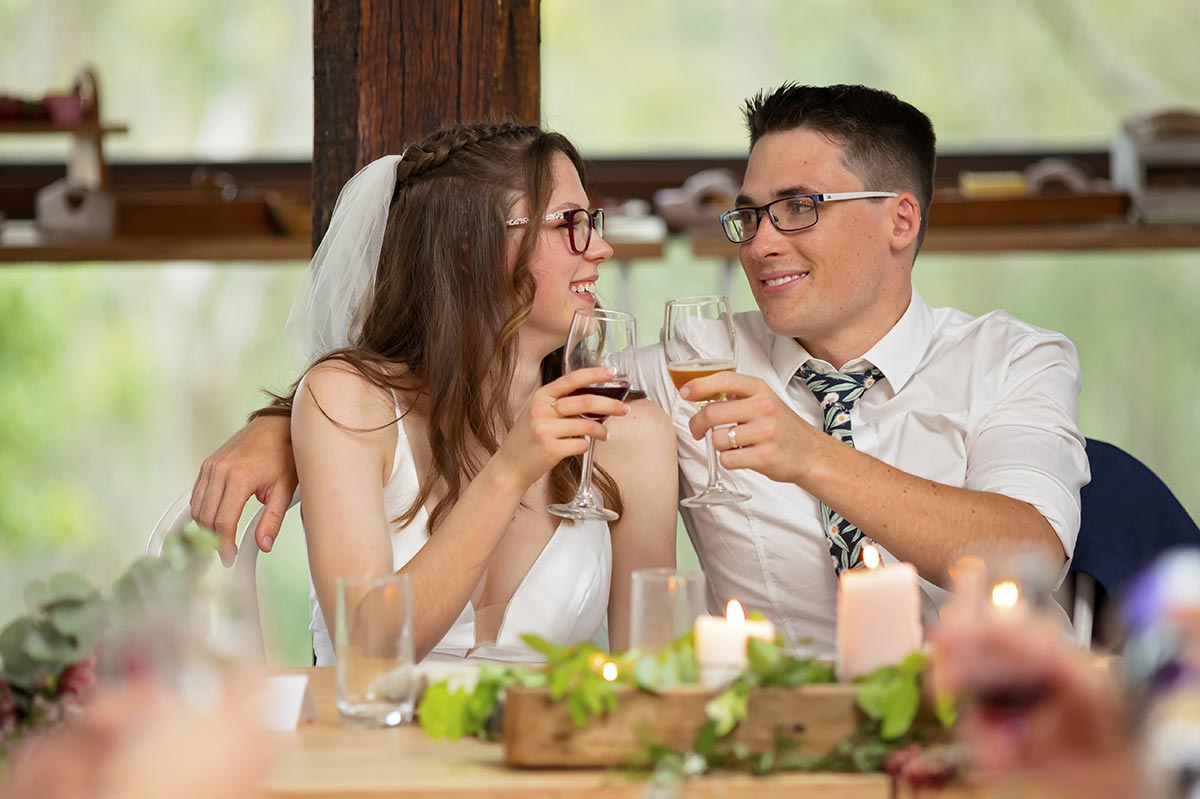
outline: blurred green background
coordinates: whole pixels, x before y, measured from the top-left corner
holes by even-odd
[[[865,83],[894,91],[931,115],[944,148],[1106,147],[1123,116],[1137,111],[1200,103],[1200,79],[1192,53],[1200,35],[1200,8],[1191,0],[1151,0],[1138,8],[1113,0],[931,0],[927,2],[804,0],[542,0],[542,111],[547,124],[572,136],[586,155],[738,155],[746,149],[738,108],[745,96],[784,81]],[[0,624],[20,611],[23,584],[60,568],[76,568],[105,586],[140,552],[158,515],[194,478],[199,464],[261,400],[258,386],[280,388],[297,375],[283,348],[281,330],[304,264],[154,264],[0,265]],[[0,92],[35,94],[65,88],[81,63],[98,65],[107,116],[132,127],[109,148],[114,159],[219,158],[305,159],[312,155],[311,6],[304,0],[195,0],[186,4],[125,0],[0,0]],[[1081,419],[1084,432],[1130,449],[1165,478],[1195,517],[1200,515],[1200,374],[1195,367],[1200,311],[1200,253],[1195,250],[1074,254],[922,255],[914,279],[928,301],[978,314],[996,307],[1071,337],[1079,348],[1084,377]],[[291,517],[274,553],[260,562],[260,587],[274,661],[301,664],[309,659],[306,563],[298,521]],[[665,299],[717,290],[721,265],[692,257],[685,241],[672,241],[663,260],[637,262],[631,269],[634,307],[646,338],[654,337]],[[65,158],[67,141],[0,136],[0,162]],[[616,270],[607,270],[599,288],[610,306],[619,298]],[[754,305],[740,276],[732,300],[740,310]],[[695,563],[683,539],[680,561]]]

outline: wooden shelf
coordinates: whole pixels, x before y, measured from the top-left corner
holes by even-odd
[[[963,253],[1125,250],[1195,248],[1200,247],[1200,225],[1137,225],[1122,223],[1100,223],[1083,225],[958,226],[930,227],[921,252],[934,253]],[[691,238],[693,252],[697,257],[738,258],[738,247],[722,238],[705,236]]]
[[[308,238],[271,235],[256,235],[213,237],[121,237],[98,239],[43,236],[32,222],[8,221],[0,230],[0,263],[138,262],[159,261],[307,261],[311,256],[311,243]]]
[[[30,263],[186,261],[308,261],[312,254],[310,237],[262,234],[229,236],[137,236],[98,239],[46,236],[30,221],[10,221],[0,227],[0,263]],[[636,241],[612,241],[615,261],[662,258],[664,242]]]
[[[128,126],[123,124],[102,124],[86,123],[74,125],[66,125],[47,122],[28,122],[4,121],[0,124],[0,134],[36,135],[59,134],[66,134],[88,136],[128,133]]]

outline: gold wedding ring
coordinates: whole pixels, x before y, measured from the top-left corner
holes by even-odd
[[[734,449],[738,449],[742,446],[737,443],[736,436],[736,424],[729,428],[727,433],[730,445]]]

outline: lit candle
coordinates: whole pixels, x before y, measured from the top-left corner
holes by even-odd
[[[776,629],[769,620],[746,620],[742,605],[736,600],[729,600],[725,617],[702,615],[696,618],[694,629],[695,650],[702,684],[711,687],[722,687],[736,677],[747,665],[747,642],[751,637],[774,642]]]
[[[882,666],[898,664],[910,653],[921,649],[920,596],[915,567],[907,563],[881,566],[879,551],[869,543],[863,550],[864,569],[844,569],[839,582],[837,640],[838,674],[841,679],[848,680],[869,673]]]

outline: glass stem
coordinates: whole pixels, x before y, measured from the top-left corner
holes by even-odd
[[[579,486],[577,492],[576,499],[584,504],[592,504],[593,455],[595,443],[595,439],[588,436],[588,448],[584,455]]]
[[[711,489],[720,486],[720,480],[718,470],[719,463],[713,435],[713,428],[709,428],[706,432],[705,436],[708,456],[708,480],[707,487]]]

